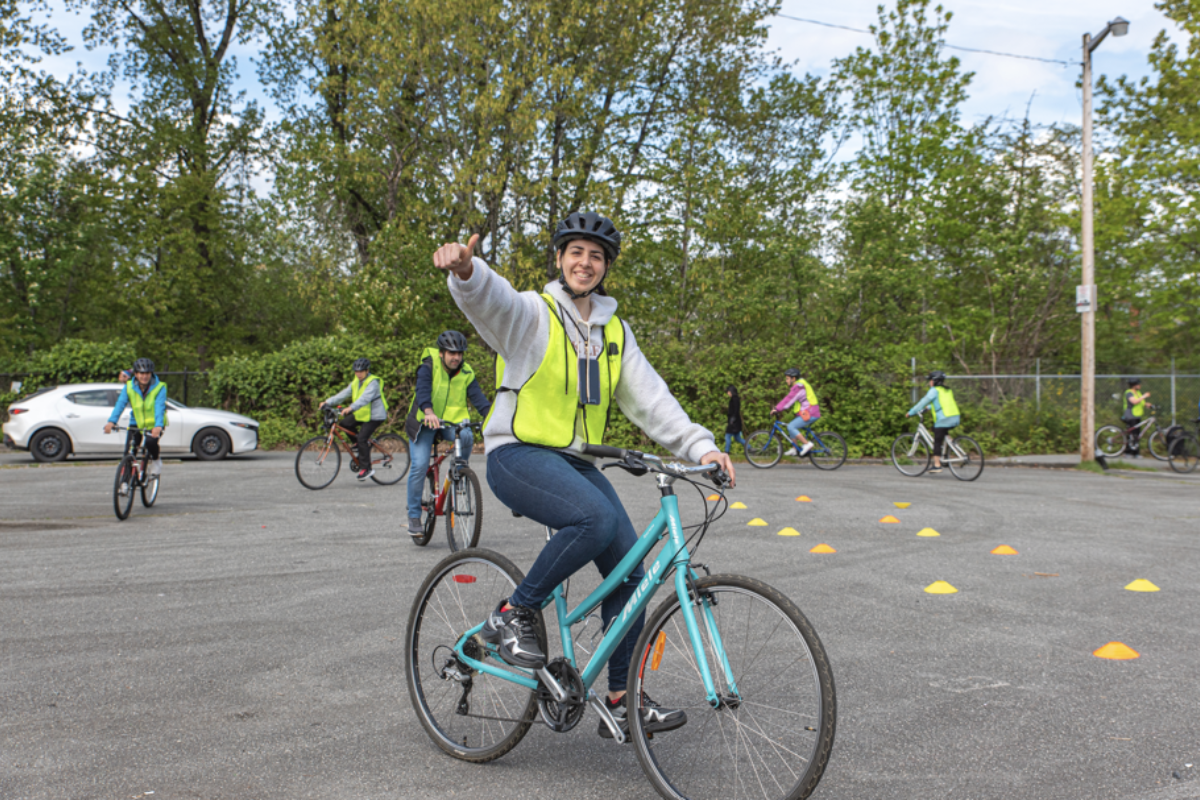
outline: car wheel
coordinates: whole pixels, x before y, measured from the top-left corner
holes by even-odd
[[[197,458],[201,460],[219,460],[228,454],[230,447],[230,440],[224,432],[214,428],[208,428],[200,431],[193,440],[192,449]]]
[[[35,434],[30,443],[30,452],[35,460],[44,463],[64,461],[71,449],[70,439],[67,434],[61,430],[55,428],[43,429]]]

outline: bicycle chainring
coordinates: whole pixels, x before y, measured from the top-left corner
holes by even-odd
[[[546,669],[568,693],[568,698],[564,703],[556,701],[548,688],[539,684],[537,691],[538,707],[544,722],[555,732],[567,732],[574,728],[582,718],[586,707],[586,691],[581,677],[575,668],[561,656],[547,664]]]

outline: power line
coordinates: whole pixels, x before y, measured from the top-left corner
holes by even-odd
[[[1027,60],[1058,64],[1069,66],[1080,66],[1079,62],[1068,61],[1001,52],[997,51],[966,47],[948,44],[943,41],[942,46],[949,49]],[[775,16],[790,20],[832,28],[841,29],[864,34],[873,35],[872,31],[853,27],[797,17],[781,13]]]

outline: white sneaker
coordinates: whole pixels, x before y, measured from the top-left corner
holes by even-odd
[[[162,467],[162,460],[160,458],[152,461],[150,465],[149,472],[150,477],[157,476],[161,473]]]
[[[813,443],[810,442],[803,445],[798,453],[802,457],[808,454],[814,447]]]

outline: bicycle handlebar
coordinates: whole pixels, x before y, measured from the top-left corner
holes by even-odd
[[[729,484],[728,476],[717,463],[694,466],[690,466],[677,462],[668,462],[658,456],[630,449],[624,449],[603,445],[584,444],[583,454],[603,458],[618,460],[627,468],[638,470],[647,470],[677,475],[704,474],[720,487]],[[655,464],[657,468],[648,467],[646,461]]]

